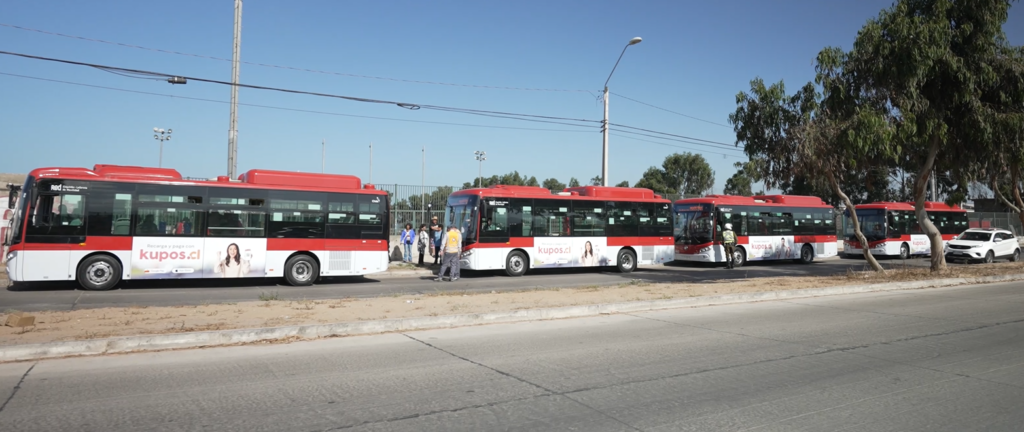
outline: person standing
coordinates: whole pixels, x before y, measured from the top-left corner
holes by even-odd
[[[444,234],[442,227],[438,223],[438,217],[433,215],[429,229],[429,233],[433,240],[432,249],[433,265],[439,265],[441,258],[441,247],[443,242]]]
[[[737,241],[735,233],[732,230],[732,224],[726,223],[724,227],[725,229],[722,234],[724,247],[727,261],[727,268],[731,269],[735,268],[735,249]]]
[[[418,265],[423,266],[424,264],[424,256],[427,252],[428,247],[433,243],[427,233],[427,227],[425,224],[421,224],[418,236],[417,247],[419,255],[418,261]]]
[[[403,262],[410,263],[412,262],[412,246],[416,235],[411,224],[407,223],[404,230],[401,233],[400,242],[403,246],[404,255],[403,258]]]
[[[442,261],[442,265],[435,281],[442,281],[446,269],[450,269],[450,273],[449,281],[455,281],[459,279],[460,273],[460,258],[462,247],[462,235],[456,226],[449,226],[449,230],[445,236],[444,252]]]

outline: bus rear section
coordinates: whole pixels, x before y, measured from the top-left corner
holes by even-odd
[[[450,195],[443,224],[457,227],[463,235],[464,248],[460,261],[460,268],[474,270],[503,270],[511,276],[520,276],[531,268],[615,267],[621,272],[632,272],[638,265],[661,264],[672,260],[671,203],[647,189],[591,186],[566,189],[557,195],[542,187],[497,185],[489,188],[458,191]]]
[[[899,202],[877,202],[854,206],[862,233],[867,241],[872,256],[895,257],[906,259],[917,256],[927,256],[931,254],[931,242],[919,224],[913,203]],[[969,227],[969,219],[966,211],[957,206],[939,202],[925,202],[925,209],[930,220],[940,232],[944,245]],[[851,218],[848,209],[844,215],[844,255],[855,257],[863,257],[864,252],[860,242],[855,235]]]
[[[712,263],[726,263],[727,258],[722,241],[722,232],[726,223],[731,224],[737,237],[737,246],[734,252],[734,261],[738,266],[750,261],[795,260],[806,263],[836,256],[838,247],[836,234],[834,210],[818,197],[805,196],[770,195],[749,197],[722,195],[710,195],[705,197],[679,200],[674,203],[674,216],[675,260],[683,262]]]
[[[280,277],[293,285],[310,285],[322,276],[351,276],[386,271],[388,263],[388,200],[386,192],[362,184],[357,177],[250,169],[236,180],[221,177],[207,181],[188,181],[173,169],[98,165],[91,170],[83,168],[43,168],[30,173],[15,211],[15,225],[10,238],[7,266],[12,282],[76,280],[84,289],[108,290],[123,280]]]

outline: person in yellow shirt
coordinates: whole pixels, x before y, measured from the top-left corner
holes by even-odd
[[[449,280],[454,281],[458,280],[460,275],[460,259],[462,248],[462,235],[456,226],[450,226],[444,238],[442,265],[435,281],[442,281],[446,270],[450,268],[450,275]]]

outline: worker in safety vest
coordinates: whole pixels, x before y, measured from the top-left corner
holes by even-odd
[[[726,229],[722,232],[723,244],[727,261],[727,268],[731,269],[735,268],[735,249],[737,242],[735,231],[732,231],[732,226],[730,223],[726,223],[724,227]]]

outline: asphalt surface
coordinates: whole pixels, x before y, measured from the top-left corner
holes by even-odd
[[[610,431],[1019,431],[1024,421],[1024,291],[1019,282],[976,286],[840,296],[597,317],[333,339],[321,341],[0,364],[0,426],[9,431],[217,430],[222,431]]]
[[[820,260],[809,265],[789,262],[752,263],[739,269],[729,270],[719,266],[705,266],[694,264],[677,264],[643,267],[632,273],[622,274],[615,271],[596,271],[592,269],[534,270],[522,277],[506,277],[503,272],[462,272],[462,278],[454,282],[433,282],[429,276],[409,277],[365,277],[331,278],[309,287],[292,287],[273,279],[211,279],[195,281],[139,281],[127,283],[117,289],[104,292],[92,292],[79,289],[74,282],[19,284],[0,289],[0,310],[12,309],[21,311],[64,310],[105,307],[193,305],[208,303],[226,303],[258,300],[261,294],[276,293],[281,300],[311,300],[408,294],[424,294],[440,291],[497,292],[531,289],[618,285],[637,278],[653,282],[698,282],[704,280],[790,276],[826,276],[867,269],[864,259],[837,259]],[[928,259],[882,260],[882,264],[891,267],[908,265],[928,267]]]

